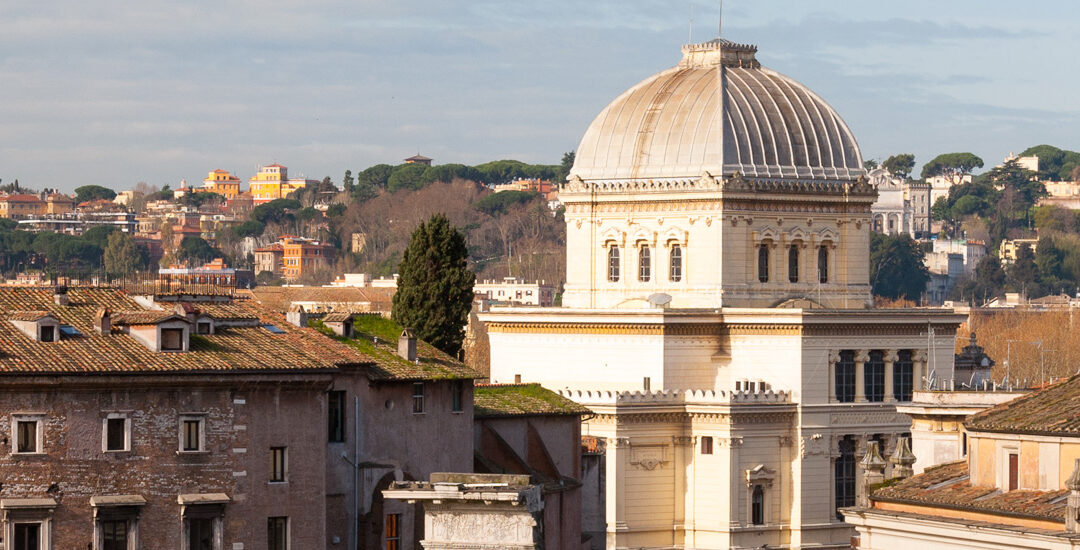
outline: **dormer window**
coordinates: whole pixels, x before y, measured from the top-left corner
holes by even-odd
[[[161,328],[161,347],[162,351],[183,351],[183,329],[177,328]]]
[[[52,343],[60,340],[59,320],[47,311],[16,311],[9,315],[8,320],[25,335],[37,342]]]
[[[40,325],[39,328],[39,342],[52,342],[56,341],[56,327],[53,325]]]

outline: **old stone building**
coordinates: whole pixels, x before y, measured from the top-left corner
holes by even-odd
[[[354,338],[331,338],[310,327],[301,311],[286,317],[263,309],[252,300],[205,297],[205,301],[176,301],[176,296],[134,296],[114,288],[0,288],[0,481],[0,541],[4,550],[179,548],[185,550],[216,550],[250,548],[383,548],[389,539],[406,549],[418,540],[414,507],[380,507],[379,492],[397,479],[424,479],[436,470],[468,471],[472,465],[472,371],[422,342],[402,346],[416,356],[399,357],[395,341],[381,345],[371,343],[370,332],[396,329],[359,323]],[[401,529],[390,535],[383,530],[389,515]]]
[[[962,318],[946,310],[871,309],[868,249],[876,191],[866,177],[856,139],[837,112],[804,85],[761,66],[754,46],[718,40],[684,46],[682,61],[628,89],[604,108],[585,132],[560,198],[566,206],[568,275],[561,308],[495,307],[478,317],[488,325],[491,382],[538,382],[588,407],[594,414],[583,423],[582,434],[604,451],[603,498],[584,497],[587,518],[603,517],[606,548],[847,548],[852,531],[836,510],[854,504],[858,459],[866,441],[879,441],[889,452],[911,424],[895,407],[934,380],[951,379],[955,331]]]

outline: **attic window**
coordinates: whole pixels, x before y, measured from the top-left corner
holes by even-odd
[[[203,335],[207,335],[211,334],[211,323],[208,321],[199,321],[197,324],[197,334]]]
[[[183,329],[177,328],[163,328],[161,331],[161,349],[164,351],[183,351]]]
[[[56,341],[56,327],[52,325],[41,325],[39,331],[40,329],[39,338],[40,342],[52,342]]]

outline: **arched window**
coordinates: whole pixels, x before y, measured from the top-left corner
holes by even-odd
[[[762,485],[754,485],[751,497],[751,523],[754,525],[762,525],[765,523],[764,518],[764,493]]]
[[[817,259],[819,283],[827,283],[829,275],[828,256],[828,249],[825,245],[819,247],[818,252],[818,257]]]
[[[769,281],[769,248],[768,244],[761,244],[758,248],[757,260],[758,268],[758,276],[759,282],[764,283]]]
[[[642,245],[639,249],[639,264],[638,277],[640,282],[647,282],[651,280],[651,248],[647,245]]]
[[[670,251],[670,256],[669,279],[672,282],[678,282],[682,280],[683,264],[683,256],[681,246],[678,244],[672,244]]]
[[[788,263],[789,281],[795,283],[799,281],[799,252],[798,245],[791,245],[788,249]]]
[[[620,251],[618,245],[613,245],[609,247],[608,258],[608,280],[611,282],[618,282],[620,278]]]

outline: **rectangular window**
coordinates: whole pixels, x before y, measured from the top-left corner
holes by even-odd
[[[894,364],[893,377],[893,385],[895,397],[897,401],[908,402],[912,400],[913,387],[914,383],[912,354],[911,350],[900,350],[897,355],[898,359]]]
[[[212,518],[196,517],[186,518],[188,530],[187,543],[188,550],[210,550],[214,549],[214,527]]]
[[[287,481],[286,475],[287,473],[287,447],[271,447],[271,465],[270,482],[282,483]]]
[[[270,517],[268,520],[268,550],[288,550],[288,517]]]
[[[385,517],[384,534],[385,544],[385,550],[401,550],[400,521],[400,514],[387,514]]]
[[[424,402],[425,386],[423,382],[413,383],[413,390],[412,394],[413,404],[413,413],[416,414],[424,413]]]
[[[871,351],[868,360],[864,365],[864,388],[866,400],[870,402],[881,402],[884,400],[885,378],[885,371],[884,356],[881,351]]]
[[[204,450],[204,417],[200,416],[182,416],[180,423],[180,451],[185,452],[198,452]]]
[[[843,520],[843,515],[839,512],[840,508],[855,506],[856,472],[855,442],[852,436],[845,436],[839,443],[839,454],[834,463],[834,494],[837,519]]]
[[[40,550],[41,546],[41,523],[14,523],[14,541],[13,550]]]
[[[1019,455],[1016,453],[1008,453],[1008,490],[1013,491],[1018,489],[1018,459]]]
[[[45,326],[41,326],[40,331],[40,342],[55,342],[55,327],[51,325],[47,325]]]
[[[463,401],[464,385],[461,380],[452,380],[451,384],[452,408],[452,412],[463,412]]]
[[[199,322],[197,325],[197,334],[206,335],[210,334],[211,330],[211,324],[208,322]]]
[[[328,442],[341,442],[345,441],[345,391],[330,391],[328,394]]]
[[[713,454],[713,438],[710,436],[703,436],[701,439],[701,448],[700,452],[704,455],[709,455]]]
[[[129,450],[127,432],[128,434],[127,425],[128,420],[125,418],[107,418],[105,421],[105,451],[125,451]]]
[[[39,432],[40,424],[38,420],[16,420],[16,453],[37,453],[41,452],[39,445]]]
[[[839,360],[835,366],[834,374],[835,380],[835,397],[838,402],[854,402],[855,396],[856,367],[854,359],[855,356],[854,351],[840,351]]]
[[[102,538],[102,550],[128,550],[128,541],[129,537],[127,520],[105,520],[100,522]]]
[[[164,351],[183,351],[183,329],[171,328],[173,329],[161,329],[161,349]]]

